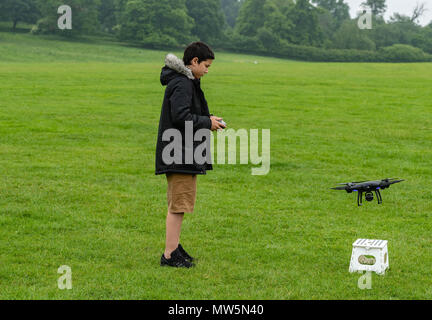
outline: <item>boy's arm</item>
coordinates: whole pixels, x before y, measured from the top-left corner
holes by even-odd
[[[212,121],[209,116],[203,116],[190,113],[190,109],[192,102],[193,92],[192,86],[190,86],[186,83],[180,79],[174,86],[173,91],[170,98],[171,106],[171,112],[172,120],[175,126],[179,128],[183,128],[185,121],[192,121],[194,129],[212,129]]]

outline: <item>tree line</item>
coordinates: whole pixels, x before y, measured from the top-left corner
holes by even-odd
[[[418,20],[427,8],[422,4],[417,4],[410,16],[395,13],[387,22],[383,17],[386,10],[386,0],[364,0],[363,6],[371,11],[372,29],[361,29],[358,25],[359,17],[350,17],[348,4],[343,0],[159,0],[0,0],[0,20],[10,22],[12,31],[16,29],[19,23],[25,23],[33,25],[31,32],[35,34],[57,34],[67,37],[109,34],[121,41],[133,43],[144,47],[162,49],[183,47],[193,41],[200,40],[208,43],[216,49],[222,49],[315,61],[432,61],[432,22],[426,26],[419,25]],[[64,4],[70,5],[73,13],[73,28],[69,30],[60,30],[57,25],[58,15],[57,8]]]

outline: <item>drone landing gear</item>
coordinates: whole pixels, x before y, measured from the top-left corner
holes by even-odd
[[[378,204],[382,204],[382,197],[379,189],[375,190],[375,192],[378,202]]]
[[[357,200],[358,204],[358,206],[362,206],[363,202],[362,204],[363,192],[359,191],[358,194]]]
[[[362,206],[363,204],[362,200],[363,198],[363,193],[362,191],[358,191],[358,195],[357,200],[358,206]],[[375,192],[376,197],[378,202],[378,204],[382,204],[382,197],[380,192],[379,189],[376,189]],[[367,201],[371,201],[373,200],[373,196],[372,192],[366,192],[366,199]]]

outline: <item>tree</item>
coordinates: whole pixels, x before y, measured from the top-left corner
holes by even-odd
[[[344,2],[344,0],[312,0],[313,3],[317,4],[317,6],[322,8],[328,10],[335,19],[337,23],[337,27],[338,27],[346,20],[350,19],[349,9],[349,5]]]
[[[323,37],[322,32],[319,26],[318,19],[318,10],[314,6],[310,4],[308,0],[297,0],[295,5],[290,12],[289,17],[292,22],[294,26],[291,33],[290,38],[291,42],[295,44],[307,45],[314,46],[320,46],[323,42]]]
[[[387,47],[400,42],[400,33],[398,29],[394,25],[385,23],[374,26],[373,30],[367,30],[370,31],[370,37],[375,44],[377,49],[384,47]]]
[[[329,11],[323,8],[317,8],[319,9],[318,16],[318,23],[323,35],[323,43],[325,47],[331,47],[331,39],[334,34],[338,28],[338,27],[337,23],[335,19]]]
[[[222,36],[222,33],[225,22],[220,0],[186,0],[186,4],[188,15],[194,19],[194,26],[192,29],[192,34],[198,37],[202,41],[207,42],[211,42],[218,39]]]
[[[221,0],[221,6],[225,17],[226,25],[234,29],[236,21],[241,7],[245,1],[246,0]]]
[[[420,32],[414,36],[412,43],[414,46],[422,49],[426,52],[432,54],[432,24],[429,24],[431,25],[422,28]]]
[[[119,24],[116,28],[119,40],[130,40],[138,42],[143,45],[155,48],[160,48],[168,46],[173,46],[185,45],[193,40],[191,33],[195,21],[187,15],[186,0],[128,0],[126,1],[120,1],[116,4],[124,9],[119,17]]]
[[[401,22],[402,23],[410,23],[414,24],[418,23],[418,19],[422,16],[424,15],[425,11],[428,11],[427,10],[424,3],[420,4],[418,2],[416,6],[413,10],[413,12],[411,16],[409,16],[397,13],[394,13],[392,17],[390,17],[390,22],[395,23]]]
[[[238,18],[236,24],[236,30],[240,35],[247,36],[255,36],[259,28],[263,27],[265,22],[264,7],[266,0],[246,0],[242,6],[240,10]]]
[[[281,39],[291,40],[293,27],[290,15],[292,10],[295,6],[293,0],[247,0],[241,8],[239,16],[236,24],[235,31],[240,35],[246,37],[254,37],[260,40],[264,47],[271,47],[276,48]]]
[[[386,4],[386,0],[366,0],[366,2],[363,2],[362,5],[370,8],[374,16],[383,16],[387,8]]]
[[[316,4],[318,9],[318,20],[320,28],[323,34],[324,45],[327,47],[331,47],[331,39],[336,31],[338,30],[344,21],[350,20],[349,7],[343,0],[312,0],[312,2]]]
[[[20,22],[35,23],[39,16],[39,11],[37,7],[37,0],[0,0],[0,19],[4,21],[12,21],[12,28],[15,33],[17,25]]]
[[[99,22],[103,31],[108,32],[112,32],[116,24],[116,7],[115,0],[102,0],[98,9],[98,16]]]
[[[353,21],[345,21],[333,37],[333,44],[334,48],[341,49],[371,50],[372,51],[376,49],[375,43],[365,34],[364,30],[360,30],[357,25],[357,23],[354,19]]]
[[[292,31],[294,27],[293,23],[290,17],[291,12],[296,4],[290,0],[289,1],[283,0],[270,0],[272,1],[267,1],[263,8],[265,17],[264,27],[267,31],[273,34],[267,38],[272,39],[276,37],[280,39],[290,41]],[[261,39],[264,39],[265,32],[261,31]],[[277,42],[274,43],[277,45]]]
[[[427,10],[425,6],[425,3],[417,3],[416,7],[414,9],[411,17],[411,21],[416,22],[418,22],[418,20]]]
[[[409,16],[396,13],[391,17],[389,22],[375,26],[370,32],[371,38],[376,44],[377,48],[387,47],[396,44],[404,44],[418,47],[424,49],[427,45],[427,38],[423,39],[426,34],[422,33],[422,27],[416,24],[410,16]]]
[[[257,37],[263,47],[268,51],[277,52],[280,46],[280,41],[288,38],[293,26],[291,22],[287,15],[290,1],[273,0],[269,0],[265,2],[263,7],[264,19],[264,25],[260,27],[257,31]]]
[[[407,16],[408,15],[400,14],[395,12],[390,18],[390,23],[410,23],[411,21],[411,17]]]
[[[318,10],[306,0],[297,0],[295,5],[293,1],[281,0],[246,0],[240,11],[236,26],[236,30],[240,35],[250,37],[256,37],[261,29],[260,38],[264,39],[266,34],[273,33],[279,38],[295,44],[312,45],[321,45],[323,41],[321,32],[318,21]]]

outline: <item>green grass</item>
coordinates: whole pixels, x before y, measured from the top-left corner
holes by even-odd
[[[232,129],[271,129],[271,170],[267,176],[251,176],[252,165],[215,165],[214,171],[198,178],[198,193],[195,213],[186,216],[182,230],[182,245],[199,260],[197,267],[189,270],[160,268],[159,261],[165,241],[166,177],[154,175],[154,154],[160,111],[164,90],[158,79],[165,52],[125,47],[114,43],[66,42],[56,38],[0,33],[0,299],[428,299],[432,297],[431,257],[432,199],[431,186],[432,166],[432,64],[343,64],[309,63],[216,52],[216,59],[202,84],[212,113],[222,116]],[[372,290],[361,290],[356,286],[360,275],[348,273],[352,244],[358,238],[388,239],[390,268],[385,276],[372,275]],[[400,176],[407,180],[383,192],[384,204],[368,203],[358,209],[355,195],[329,190],[336,182]],[[62,264],[72,267],[73,290],[57,289],[57,270]]]

